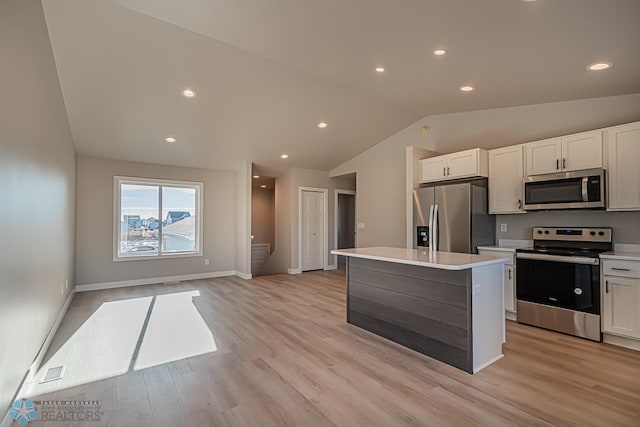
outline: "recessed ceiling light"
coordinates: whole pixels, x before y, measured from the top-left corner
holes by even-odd
[[[465,92],[469,92],[474,90],[474,87],[472,86],[468,86],[462,86],[458,89],[461,91]]]
[[[192,98],[196,96],[195,92],[193,90],[189,89],[186,89],[182,91],[183,96],[184,96],[188,98]]]
[[[321,128],[325,128],[329,125],[325,122],[322,122],[318,124],[318,127]]]
[[[264,185],[259,186],[262,188],[266,188],[267,186],[263,184]]]
[[[259,175],[253,175],[253,178],[256,179],[260,178]]]
[[[165,140],[166,142],[171,143],[172,143],[176,142],[176,138],[174,137],[166,137]]]
[[[602,62],[600,63],[594,63],[587,66],[587,70],[595,71],[604,70],[612,67],[612,63]]]
[[[281,154],[280,158],[281,157],[283,159],[288,159],[289,155],[288,157],[288,154]]]
[[[438,56],[441,56],[446,54],[448,52],[444,49],[438,49],[434,51],[434,54]]]
[[[383,67],[376,67],[375,71],[379,73],[381,73],[385,72],[385,68]]]

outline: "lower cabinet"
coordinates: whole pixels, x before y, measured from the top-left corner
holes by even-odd
[[[489,248],[480,249],[479,247],[478,254],[483,255],[501,258],[507,257],[511,260],[504,265],[504,304],[506,312],[516,313],[516,296],[515,285],[516,269],[514,261],[515,256],[515,252],[506,252],[503,250],[493,250]]]
[[[631,338],[640,338],[640,278],[635,278],[604,275],[602,295],[602,322],[603,332],[619,335]],[[605,270],[611,270],[611,268],[606,268],[607,263],[615,263],[615,261],[605,261]]]

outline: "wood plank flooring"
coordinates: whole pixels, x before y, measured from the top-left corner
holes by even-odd
[[[79,369],[112,374],[92,377],[84,384],[65,384],[65,379],[47,386],[32,384],[31,397],[37,400],[62,400],[77,399],[102,400],[103,422],[48,422],[47,426],[363,426],[425,425],[430,426],[544,426],[548,425],[603,426],[640,426],[640,353],[509,322],[503,359],[473,376],[345,323],[345,287],[343,274],[337,271],[260,277],[250,281],[227,278],[89,292],[76,295],[46,358],[48,364],[63,356],[69,378]],[[141,330],[137,348],[144,345],[144,307],[150,306],[146,298],[190,291],[198,291],[191,301],[215,339],[216,351],[196,355],[142,369],[134,369],[136,360],[123,360],[124,370],[106,370],[101,366],[110,360],[114,340],[133,334],[131,347],[117,355],[135,359],[135,335]],[[133,300],[122,308],[133,312],[136,301],[143,301],[143,313],[132,316],[124,328],[120,317],[97,316],[104,303]],[[99,345],[103,355],[86,360],[86,347]],[[90,320],[100,332],[79,334],[79,329]],[[108,325],[122,330],[109,331]]]

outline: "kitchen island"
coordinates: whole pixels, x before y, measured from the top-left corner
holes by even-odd
[[[371,247],[354,249],[334,250],[332,254],[347,257],[347,322],[431,357],[471,373],[475,373],[501,358],[505,324],[503,288],[505,258],[498,258],[479,255],[385,247]]]

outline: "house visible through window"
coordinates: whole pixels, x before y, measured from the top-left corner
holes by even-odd
[[[201,255],[201,201],[202,183],[119,177],[115,177],[115,237],[114,260],[137,258],[151,258],[175,256]]]

